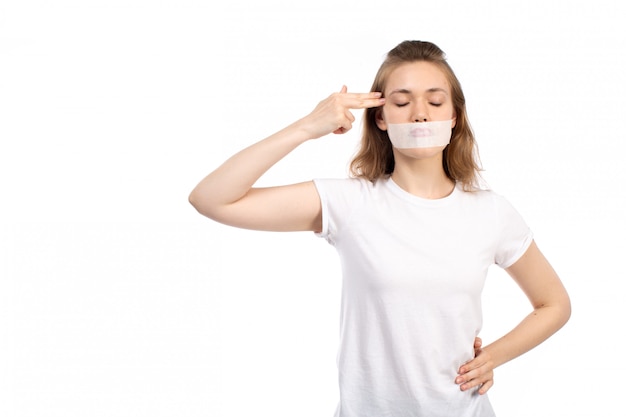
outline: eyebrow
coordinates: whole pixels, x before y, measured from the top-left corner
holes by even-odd
[[[396,89],[391,92],[390,92],[389,96],[390,96],[397,93],[402,94],[412,94],[412,91],[404,88],[399,88],[401,89]],[[448,91],[443,88],[438,87],[434,87],[427,90],[425,91],[428,93],[442,92],[446,94],[447,95],[449,94]]]

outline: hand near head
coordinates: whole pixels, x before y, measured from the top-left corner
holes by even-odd
[[[460,367],[455,383],[459,385],[461,390],[465,391],[476,387],[480,387],[478,391],[481,395],[485,394],[493,385],[493,371],[494,365],[491,359],[491,355],[482,349],[482,340],[477,336],[474,343],[475,358],[469,361]]]
[[[383,105],[385,101],[380,92],[360,93],[347,93],[347,86],[343,86],[340,92],[331,94],[329,97],[321,101],[310,114],[299,121],[302,125],[309,133],[311,138],[318,138],[331,133],[337,134],[341,134],[345,133],[351,129],[355,118],[351,111],[354,109],[362,109],[376,107]]]

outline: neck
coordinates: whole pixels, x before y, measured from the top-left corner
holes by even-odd
[[[399,187],[412,194],[419,197],[429,199],[438,199],[443,198],[451,194],[454,189],[455,183],[445,173],[441,153],[436,157],[425,159],[411,159],[407,160],[403,155],[396,155],[394,171],[391,176],[393,180]]]

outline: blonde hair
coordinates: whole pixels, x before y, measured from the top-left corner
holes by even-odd
[[[451,180],[460,182],[466,191],[476,190],[480,188],[480,166],[476,142],[466,113],[465,98],[460,83],[446,60],[444,52],[433,43],[421,41],[404,41],[390,51],[377,73],[371,89],[372,92],[384,92],[388,78],[392,71],[402,64],[411,62],[424,61],[435,64],[443,71],[450,85],[452,102],[456,116],[456,125],[453,129],[450,144],[443,150],[443,167],[446,174]],[[368,108],[365,112],[361,146],[350,164],[350,172],[352,176],[368,179],[373,182],[382,177],[390,175],[394,171],[395,163],[392,148],[387,131],[383,131],[377,126],[376,119],[383,109],[379,108]]]

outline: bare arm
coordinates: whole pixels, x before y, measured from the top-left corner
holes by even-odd
[[[560,329],[569,319],[571,312],[570,299],[559,277],[534,242],[517,262],[507,269],[508,273],[518,284],[527,296],[533,307],[533,311],[526,317],[509,333],[487,346],[471,361],[461,367],[456,382],[461,385],[462,390],[469,389],[489,381],[479,392],[485,393],[492,384],[493,369],[536,347]]]
[[[313,112],[273,135],[237,153],[201,181],[190,194],[190,203],[202,214],[216,221],[233,226],[251,229],[279,231],[317,231],[321,229],[321,210],[319,196],[312,182],[275,187],[261,188],[253,188],[254,183],[272,166],[304,142],[332,133],[341,134],[350,130],[355,119],[350,110],[381,106],[384,102],[379,93],[348,93],[344,86],[340,92],[333,94],[319,103]]]

